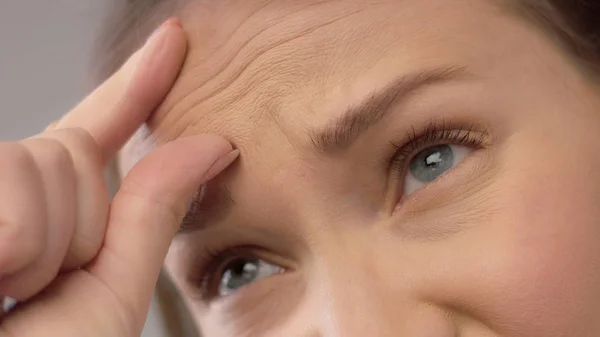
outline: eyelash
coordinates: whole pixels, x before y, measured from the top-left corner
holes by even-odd
[[[403,143],[391,143],[395,151],[392,157],[388,159],[389,167],[396,173],[404,174],[409,163],[419,152],[424,150],[428,147],[446,144],[457,145],[470,146],[476,149],[482,148],[486,144],[487,130],[475,131],[481,129],[477,124],[469,124],[466,129],[464,125],[449,124],[444,121],[434,121],[427,125],[423,130],[419,132],[413,127],[407,134]]]
[[[420,133],[414,128],[406,134],[406,140],[400,144],[392,142],[395,151],[392,157],[388,159],[389,168],[399,174],[404,174],[409,163],[419,152],[429,147],[443,144],[464,145],[471,146],[476,149],[485,146],[487,131],[474,131],[481,129],[473,123],[465,129],[465,125],[449,124],[443,121],[429,123]],[[191,282],[199,291],[201,299],[206,302],[219,298],[217,281],[222,275],[224,267],[235,258],[260,258],[260,254],[252,253],[262,249],[252,245],[231,245],[204,247],[200,256],[195,262],[192,272]]]
[[[199,256],[194,262],[194,266],[190,279],[195,288],[199,291],[200,299],[206,302],[219,298],[218,291],[219,284],[216,284],[223,273],[223,268],[234,259],[239,258],[260,258],[260,254],[252,253],[252,251],[260,251],[261,248],[251,245],[225,244],[222,246],[211,246],[213,247],[204,246],[202,251]]]

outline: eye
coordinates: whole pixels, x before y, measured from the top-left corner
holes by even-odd
[[[455,167],[467,157],[474,149],[465,146],[457,145],[437,145],[426,148],[414,156],[410,161],[408,165],[408,171],[405,178],[404,185],[404,195],[409,195],[422,188],[427,184],[433,181]]]
[[[413,128],[404,142],[398,144],[392,143],[395,153],[390,162],[393,171],[398,174],[403,197],[413,193],[452,170],[475,151],[488,148],[490,136],[485,127],[476,124],[464,125],[452,123],[448,125],[444,120],[440,122],[433,122],[420,132]]]
[[[281,267],[267,262],[258,258],[238,257],[229,261],[222,269],[217,292],[219,297],[223,297],[231,295],[241,288],[249,285],[255,282],[277,274],[283,273],[284,269]]]

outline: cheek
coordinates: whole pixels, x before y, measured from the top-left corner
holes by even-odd
[[[514,217],[509,228],[513,231],[514,245],[522,255],[524,267],[528,264],[532,274],[540,278],[536,280],[541,290],[556,291],[556,295],[565,294],[574,299],[580,296],[598,295],[600,276],[600,222],[600,208],[598,204],[600,197],[600,160],[593,158],[584,149],[597,153],[594,149],[590,148],[584,136],[580,142],[568,139],[548,140],[544,146],[538,141],[529,143],[536,144],[528,151],[525,147],[515,162],[529,162],[518,171],[513,170],[507,180],[513,181],[506,193],[507,205],[512,208],[505,211]]]
[[[505,250],[497,254],[499,273],[504,273],[499,278],[499,284],[506,289],[505,311],[516,318],[518,314],[523,324],[546,334],[559,331],[575,331],[579,327],[586,327],[584,331],[590,331],[600,298],[600,251],[598,243],[600,238],[600,227],[595,219],[600,215],[588,195],[590,187],[579,189],[571,187],[561,188],[560,177],[546,178],[515,191],[513,210],[504,219],[498,226],[505,226],[504,235],[499,234],[497,240],[505,239],[506,241],[497,243]]]
[[[514,222],[512,226],[517,273],[523,276],[522,295],[527,297],[525,303],[535,303],[548,313],[546,324],[572,324],[576,322],[580,325],[593,323],[595,315],[600,308],[596,303],[600,303],[600,222],[600,207],[598,207],[600,184],[597,173],[588,172],[589,168],[587,158],[569,158],[574,149],[569,149],[564,156],[553,156],[554,160],[546,160],[528,175],[518,179],[520,187],[515,186],[514,201]]]
[[[451,300],[456,301],[475,317],[503,335],[512,336],[586,336],[599,327],[595,316],[600,310],[600,247],[600,208],[597,203],[600,198],[600,181],[589,167],[598,165],[585,159],[573,142],[552,144],[552,140],[545,143],[529,140],[514,140],[516,144],[535,144],[528,148],[522,145],[506,155],[503,173],[493,185],[498,197],[485,206],[490,210],[488,220],[455,242],[461,249],[460,258],[453,262],[458,269],[456,287],[450,292],[457,296]]]

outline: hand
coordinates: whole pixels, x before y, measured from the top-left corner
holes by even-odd
[[[139,336],[143,327],[159,272],[171,241],[186,210],[186,202],[196,189],[231,163],[237,156],[230,143],[218,136],[204,135],[178,140],[158,148],[137,163],[124,180],[111,205],[103,176],[103,167],[163,100],[176,79],[187,52],[187,40],[177,20],[168,20],[121,69],[54,126],[34,137],[18,142],[0,144],[0,296],[9,296],[23,302],[0,321],[0,336],[30,337],[47,336]]]

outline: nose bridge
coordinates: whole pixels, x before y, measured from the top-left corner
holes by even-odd
[[[378,248],[373,246],[367,235],[354,235],[338,234],[335,239],[328,238],[329,245],[325,252],[320,252],[318,260],[313,264],[313,275],[309,281],[310,296],[312,303],[311,307],[319,332],[318,336],[329,337],[362,337],[366,336],[387,337],[405,336],[410,337],[456,337],[456,327],[443,308],[439,307],[432,303],[424,303],[416,293],[408,274],[405,280],[397,271],[388,270],[396,265],[401,269],[402,261],[378,261],[382,255],[373,253]]]
[[[383,337],[399,336],[398,332],[401,328],[401,321],[407,310],[406,301],[401,299],[406,296],[398,289],[391,291],[375,270],[376,266],[375,261],[369,261],[370,257],[356,250],[328,254],[320,260],[315,268],[320,269],[312,275],[318,275],[314,280],[315,298],[317,302],[315,306],[320,312],[318,316],[322,336],[331,337],[376,336]],[[332,247],[330,252],[336,248]]]

